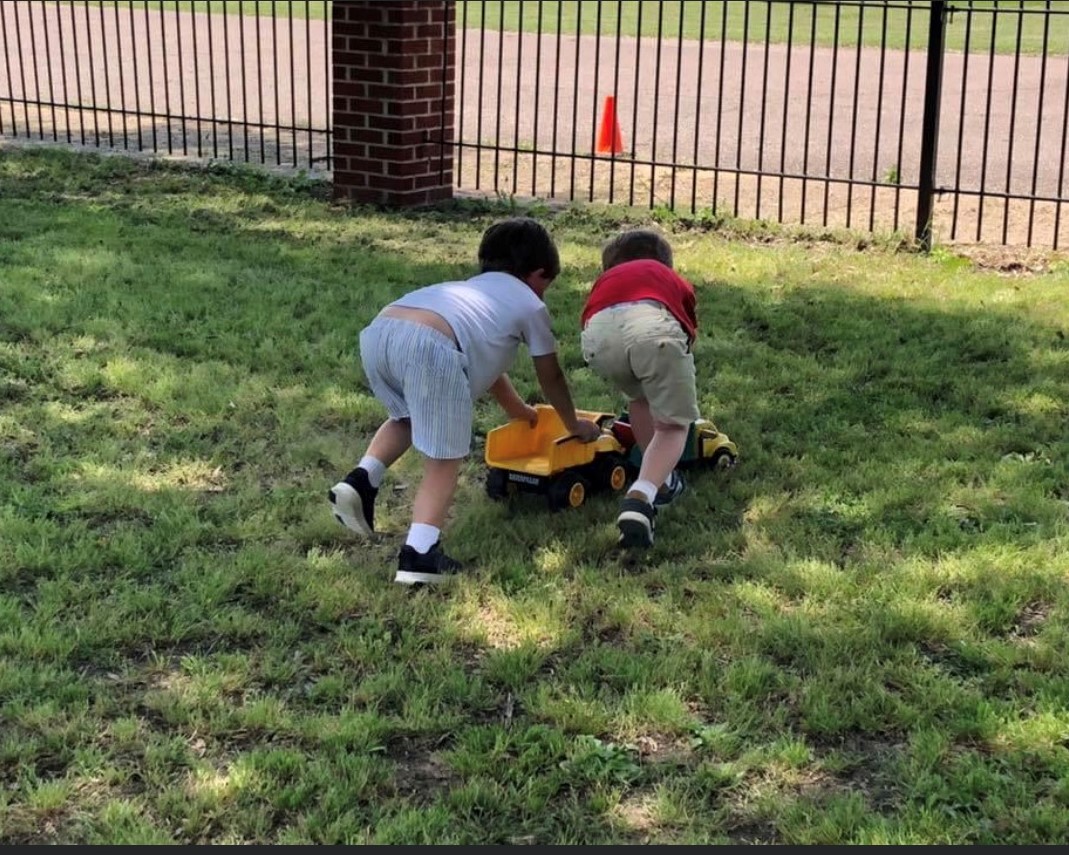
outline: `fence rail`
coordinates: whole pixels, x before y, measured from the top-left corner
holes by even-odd
[[[1069,241],[1066,180],[1069,122],[1069,3],[1004,0],[948,2],[761,0],[745,2],[458,0],[456,12],[456,108],[452,146],[456,187],[479,192],[626,204],[867,231],[907,231],[941,240],[1064,247]],[[328,172],[332,166],[331,2],[121,0],[113,3],[0,1],[0,135],[187,156],[232,159]],[[607,97],[612,99],[624,150],[598,150]]]
[[[465,2],[458,12],[457,182],[490,192],[636,204],[831,227],[915,231],[924,239],[929,224],[939,238],[1061,247],[1069,241],[1069,223],[1064,222],[1067,115],[1069,111],[1069,4],[1006,2],[790,2],[775,0],[739,3],[505,3]],[[625,151],[598,151],[606,98],[613,99]]]
[[[0,69],[0,135],[93,146],[235,160],[311,169],[329,166],[330,21],[313,19],[314,4],[221,0],[212,4],[149,0],[106,3],[9,0],[0,3],[0,39],[3,43],[3,65]]]

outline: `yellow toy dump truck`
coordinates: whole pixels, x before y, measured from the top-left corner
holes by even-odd
[[[595,422],[603,428],[602,436],[592,443],[584,443],[566,430],[555,410],[549,405],[537,405],[538,420],[534,428],[524,421],[511,422],[491,430],[487,435],[485,458],[488,469],[486,488],[489,498],[500,500],[518,492],[544,493],[552,510],[581,506],[592,491],[605,490],[620,491],[636,476],[641,465],[642,453],[634,438],[627,412],[617,416],[602,412],[577,411],[578,416]],[[691,424],[680,467],[724,468],[736,465],[738,451],[736,445],[709,420],[700,419]]]
[[[544,493],[552,510],[581,507],[592,490],[622,490],[628,481],[627,450],[608,428],[596,441],[585,443],[567,431],[555,410],[549,405],[537,405],[538,420],[533,428],[525,421],[514,421],[491,430],[487,435],[484,457],[489,468],[486,485],[487,494],[493,499],[503,499],[516,492]],[[607,428],[615,418],[612,414],[578,411],[577,416],[593,421]]]
[[[700,417],[690,425],[685,445],[678,466],[683,469],[699,468],[708,469],[731,468],[737,464],[738,450],[736,444],[711,421]],[[628,415],[625,411],[612,422],[612,430],[618,441],[628,449],[628,465],[636,472],[641,467],[642,451],[634,439]]]

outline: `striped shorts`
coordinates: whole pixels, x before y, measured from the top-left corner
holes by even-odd
[[[410,419],[413,446],[430,459],[461,459],[470,453],[473,409],[467,370],[467,358],[449,337],[435,329],[412,321],[387,317],[378,317],[360,333],[360,351],[363,368],[374,395],[386,408],[390,418],[396,420]]]

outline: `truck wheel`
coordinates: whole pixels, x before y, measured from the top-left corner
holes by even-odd
[[[607,455],[599,465],[599,480],[600,484],[615,492],[622,490],[626,486],[628,478],[628,471],[625,459],[617,454]]]
[[[501,501],[507,499],[510,493],[509,484],[506,471],[497,469],[490,469],[486,478],[486,492],[489,498],[496,501]]]
[[[729,450],[725,448],[721,448],[714,452],[708,460],[707,466],[712,469],[729,469],[736,465],[737,459],[735,455]]]
[[[549,505],[552,510],[561,510],[571,508],[577,508],[583,505],[589,492],[589,482],[580,475],[572,473],[566,473],[557,478],[551,486],[548,495]]]

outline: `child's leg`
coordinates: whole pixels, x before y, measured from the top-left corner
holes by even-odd
[[[406,545],[411,546],[419,553],[424,554],[437,544],[456,490],[458,475],[462,459],[439,460],[427,457],[424,463],[424,473],[414,501],[411,527],[406,538]]]
[[[689,428],[670,422],[655,420],[652,438],[644,450],[638,478],[629,491],[628,495],[636,498],[640,497],[651,503],[655,500],[659,488],[666,483],[678,464],[684,449]]]
[[[637,398],[628,403],[628,413],[633,434],[640,449],[644,452],[652,440],[654,432],[654,424],[648,400],[644,398]]]
[[[633,403],[632,426],[637,438],[650,437],[644,449],[639,475],[623,500],[617,522],[624,547],[652,545],[656,507],[671,501],[684,490],[683,481],[675,471],[685,448],[690,425],[698,416],[693,358],[684,331],[666,309],[643,310],[632,319],[632,343],[629,354],[631,367],[642,388],[642,392]]]
[[[404,377],[405,396],[411,413],[411,445],[424,456],[423,476],[414,500],[411,525],[398,558],[398,569],[394,581],[404,584],[433,584],[460,570],[462,566],[444,552],[440,544],[442,530],[454,498],[460,466],[471,450],[472,402],[467,373],[467,359],[448,338],[433,330],[425,334],[420,360],[413,362]]]
[[[411,427],[409,418],[396,419],[390,418],[381,425],[361,460],[343,479],[332,487],[328,496],[335,516],[341,523],[354,532],[369,537],[374,532],[374,509],[376,497],[385,472],[411,446]]]
[[[347,528],[360,535],[369,536],[374,532],[374,509],[378,491],[385,472],[411,445],[411,425],[402,389],[390,360],[390,352],[398,350],[397,343],[391,340],[392,324],[378,319],[362,331],[360,338],[361,358],[365,374],[375,396],[385,407],[390,417],[381,425],[360,461],[345,477],[330,489],[328,496],[335,518]]]
[[[384,471],[390,467],[411,447],[411,419],[388,419],[378,429],[358,466],[368,472],[372,487],[379,488]]]

